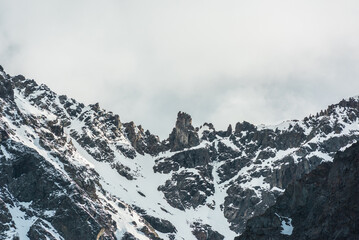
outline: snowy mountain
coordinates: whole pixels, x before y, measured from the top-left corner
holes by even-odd
[[[122,123],[119,116],[103,109],[97,104],[87,106],[63,95],[57,95],[48,88],[22,76],[9,77],[0,66],[0,224],[0,239],[95,239],[99,237],[106,239],[232,239],[244,231],[248,219],[261,215],[272,205],[290,183],[310,172],[323,162],[332,162],[335,153],[348,147],[357,141],[359,134],[359,97],[349,98],[331,106],[317,114],[300,120],[287,121],[275,126],[258,126],[245,122],[237,123],[234,129],[230,125],[226,131],[218,131],[210,122],[194,128],[190,115],[179,111],[175,125],[167,140],[162,140],[134,123]]]
[[[276,204],[269,208],[263,215],[255,217],[249,220],[245,232],[237,240],[298,239],[325,239],[329,240],[340,239],[358,239],[359,235],[359,230],[358,226],[359,220],[359,143],[355,143],[343,152],[338,152],[335,157],[333,162],[324,162],[311,172],[288,186],[284,194],[278,197]]]

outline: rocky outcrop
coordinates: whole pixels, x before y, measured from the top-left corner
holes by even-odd
[[[255,125],[252,124],[248,122],[244,121],[241,123],[239,122],[236,124],[234,133],[237,135],[241,134],[241,132],[252,132],[256,130],[256,129]]]
[[[146,153],[155,156],[159,154],[161,152],[168,150],[168,146],[167,148],[161,141],[160,143],[159,137],[150,133],[150,131],[145,131],[142,127],[141,125],[137,126],[136,126],[134,122],[124,123],[123,125],[125,129],[125,132],[131,144],[134,148],[139,154],[143,155]]]
[[[263,215],[249,220],[245,231],[237,240],[264,239],[356,239],[359,237],[359,172],[359,143],[352,146],[344,152],[339,152],[335,157],[333,163],[323,163],[310,173],[299,180],[289,185],[284,194],[278,197],[276,204],[268,209]]]
[[[177,171],[181,167],[185,168],[208,167],[211,160],[210,157],[210,153],[208,149],[201,148],[199,149],[189,150],[180,152],[175,154],[172,156],[168,158],[161,158],[156,160],[156,164],[153,169],[154,169],[154,172],[168,173],[172,171]]]
[[[174,225],[170,222],[166,220],[154,217],[150,215],[146,214],[142,216],[154,229],[160,232],[165,233],[173,233],[177,232],[177,231]]]
[[[194,173],[185,171],[181,171],[181,172],[173,174],[171,179],[166,181],[165,184],[158,187],[158,190],[163,192],[166,200],[173,207],[182,210],[188,209],[193,207],[194,208],[204,204],[206,201],[207,197],[213,195],[214,191],[214,187],[213,183],[209,182],[207,177],[202,176]]]
[[[125,130],[125,134],[126,132],[128,138],[132,145],[137,151],[138,152],[143,155],[145,146],[142,140],[143,140],[144,131],[142,127],[140,126],[137,127],[134,123],[135,122],[124,123]]]
[[[199,222],[194,222],[191,226],[191,227],[193,230],[192,232],[194,236],[195,236],[197,240],[223,240],[224,238],[225,237],[216,231],[212,230],[211,226],[210,226],[206,224],[202,224]]]
[[[200,136],[202,141],[208,141],[213,142],[216,138],[217,140],[217,133],[212,123],[204,123],[203,126],[200,127],[200,129],[202,132],[202,136]]]
[[[164,158],[156,160],[157,164],[153,167],[155,172],[166,173],[174,172],[171,179],[166,181],[164,185],[159,186],[158,190],[163,192],[168,203],[173,207],[183,210],[193,207],[194,208],[204,204],[206,201],[207,197],[213,195],[214,189],[213,178],[212,174],[213,168],[211,165],[211,153],[208,149],[202,148],[189,150],[179,152],[168,158]],[[181,168],[188,169],[188,170],[179,171]]]
[[[199,139],[197,131],[196,132],[194,128],[192,125],[192,120],[191,116],[186,113],[182,112],[178,112],[177,119],[175,127],[169,137],[168,142],[169,140],[170,150],[173,151],[177,151],[192,147],[199,145]]]
[[[224,138],[224,137],[228,137],[232,135],[232,130],[233,132],[232,127],[232,125],[229,125],[226,131],[217,131],[216,134],[221,137]]]
[[[7,141],[5,140],[9,139],[9,134],[4,130],[0,129],[0,143],[3,141]]]
[[[0,73],[0,98],[6,99],[8,98],[12,100],[14,99],[13,83],[8,79],[4,78]]]
[[[58,122],[58,120],[54,120],[56,121],[50,121],[48,122],[48,126],[49,126],[51,130],[55,135],[60,137],[61,136],[64,134],[64,130],[63,126],[61,126]]]

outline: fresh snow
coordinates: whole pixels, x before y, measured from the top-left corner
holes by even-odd
[[[25,212],[21,209],[21,204],[18,204],[14,206],[7,204],[6,205],[10,213],[15,224],[16,232],[20,239],[21,240],[25,240],[30,239],[27,237],[27,233],[32,225],[37,219],[36,217],[31,217],[27,216]]]
[[[231,148],[235,151],[240,152],[240,149],[227,137],[222,139],[219,141],[225,144],[225,145]]]
[[[49,120],[54,120],[58,117],[52,113],[47,111],[42,110],[28,102],[27,100],[23,98],[21,94],[17,91],[15,89],[14,94],[14,100],[19,109],[23,112],[21,113],[30,114],[36,116],[47,116],[45,117]]]

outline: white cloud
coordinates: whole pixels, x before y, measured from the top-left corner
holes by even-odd
[[[236,121],[249,120],[257,123],[268,122],[273,123],[288,118],[301,118],[343,98],[359,93],[358,69],[359,57],[359,1],[349,1],[225,1],[122,1],[118,0],[98,1],[10,1],[0,0],[0,62],[10,74],[23,74],[48,85],[59,93],[64,93],[87,103],[100,102],[102,106],[120,114],[124,121],[134,120],[164,137],[170,132],[179,110],[189,111],[197,125],[210,120],[221,129]]]

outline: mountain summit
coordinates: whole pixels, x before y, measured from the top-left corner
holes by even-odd
[[[99,104],[85,105],[64,95],[58,95],[46,86],[21,76],[10,76],[0,67],[0,239],[134,239],[233,239],[245,231],[249,219],[264,214],[281,197],[288,186],[312,171],[325,162],[331,162],[338,151],[344,150],[357,141],[359,134],[359,101],[358,97],[346,99],[302,120],[290,120],[274,126],[254,125],[247,122],[237,122],[234,131],[230,125],[226,131],[216,130],[212,123],[207,123],[197,127],[192,126],[191,116],[179,111],[174,128],[168,139],[162,140],[134,122],[124,123],[118,115],[101,108]]]

